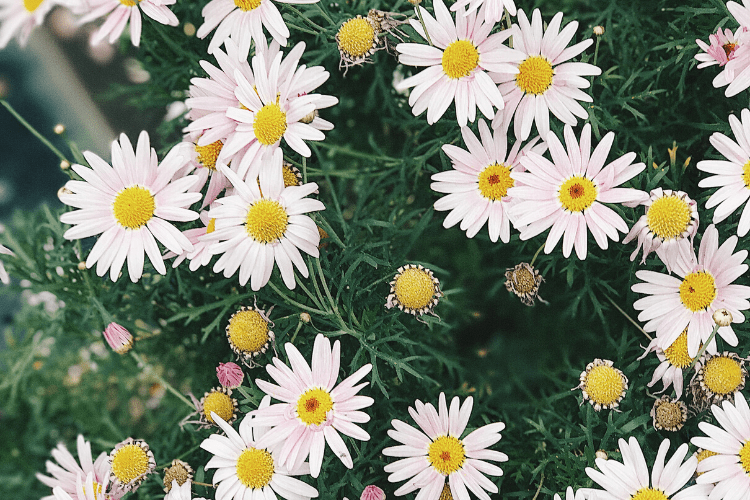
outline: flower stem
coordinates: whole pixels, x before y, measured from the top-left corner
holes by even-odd
[[[0,103],[28,130],[36,137],[56,155],[63,161],[68,161],[66,157],[47,139],[30,124],[4,99],[0,99]]]
[[[543,243],[538,249],[534,255],[529,265],[532,266],[536,260],[540,252],[541,252],[545,245],[545,243]]]
[[[713,341],[716,334],[719,328],[719,324],[715,324],[712,332],[705,343],[701,347],[689,366],[687,370],[688,374],[694,368],[698,361],[705,352],[709,344]]]
[[[188,406],[191,410],[195,410],[194,405],[182,394],[178,391],[168,382],[155,371],[151,365],[147,364],[139,354],[131,350],[130,355],[135,359],[138,364],[143,366],[145,371],[147,368],[151,375],[153,375],[165,388],[171,392]]]
[[[434,45],[429,35],[428,31],[421,13],[420,8],[419,6],[415,6],[415,10],[425,33],[426,38],[429,44],[432,46]]]
[[[606,297],[612,305],[640,331],[650,340],[654,340],[648,333],[644,331],[638,323],[634,320],[621,308],[619,306],[613,299],[606,295]]]

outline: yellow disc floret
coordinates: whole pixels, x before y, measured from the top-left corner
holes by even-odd
[[[301,185],[301,182],[294,168],[290,165],[284,163],[282,170],[283,181],[285,187],[296,186]]]
[[[212,391],[203,399],[203,412],[207,421],[211,423],[215,423],[211,415],[212,412],[217,414],[222,419],[226,422],[230,422],[235,415],[235,410],[232,398],[227,394],[221,391]]]
[[[655,200],[649,208],[647,214],[647,222],[650,229],[655,235],[663,239],[675,238],[683,233],[688,227],[691,220],[691,211],[687,202],[679,197],[673,195],[659,198]]]
[[[119,0],[121,4],[127,7],[133,7],[137,6],[140,0]]]
[[[124,189],[118,193],[113,202],[113,213],[118,223],[124,227],[130,229],[137,229],[143,226],[153,217],[155,209],[155,200],[149,189],[136,185]]]
[[[558,193],[558,197],[564,209],[573,212],[582,212],[592,206],[597,197],[598,190],[595,184],[589,179],[583,176],[574,176],[567,179],[561,186]]]
[[[23,3],[24,7],[27,11],[31,13],[35,11],[41,4],[44,0],[24,0]]]
[[[262,0],[234,0],[234,4],[241,10],[247,12],[255,9],[260,6]]]
[[[537,95],[544,94],[551,85],[553,79],[554,71],[549,61],[544,56],[530,56],[519,65],[519,72],[516,76],[516,84],[522,91]]]
[[[431,305],[435,292],[435,285],[432,278],[425,270],[417,268],[410,268],[404,270],[395,280],[394,288],[396,298],[402,306],[409,309],[419,310]]]
[[[631,500],[669,500],[665,493],[660,490],[652,488],[642,488],[637,491],[633,496],[632,494]]]
[[[607,365],[599,365],[592,368],[586,377],[584,384],[584,389],[592,401],[597,404],[604,406],[608,406],[618,401],[624,391],[625,386],[625,382],[619,370]]]
[[[739,452],[739,456],[741,465],[746,474],[750,475],[750,441],[746,441],[742,447]]]
[[[269,243],[282,237],[285,233],[288,223],[288,215],[284,208],[277,201],[266,199],[261,199],[253,204],[249,209],[246,218],[246,228],[247,234],[260,243]]]
[[[479,175],[479,189],[482,196],[494,201],[499,200],[506,196],[508,189],[514,186],[514,180],[510,176],[511,168],[502,164],[495,163],[486,167]]]
[[[456,79],[469,76],[479,63],[479,54],[477,49],[470,40],[457,40],[448,45],[443,53],[442,60],[442,66],[443,70],[448,77],[452,79]]]
[[[209,222],[206,229],[206,234],[209,234],[215,231],[215,224],[216,220],[215,218],[211,218],[209,221]]]
[[[743,167],[743,171],[742,178],[744,183],[746,187],[750,189],[750,160],[747,161]]]
[[[707,361],[703,369],[703,382],[708,389],[715,394],[726,395],[736,392],[743,381],[742,367],[739,361],[727,356],[714,356]]]
[[[307,425],[321,425],[326,419],[326,415],[333,407],[333,401],[329,392],[322,388],[312,388],[304,392],[299,398],[297,404],[297,413],[300,420]]]
[[[230,342],[240,351],[246,353],[259,353],[269,339],[269,333],[268,322],[263,318],[259,312],[251,309],[237,311],[230,319],[227,328],[227,332]]]
[[[216,170],[216,162],[224,144],[220,139],[214,142],[205,146],[201,146],[195,145],[195,150],[198,156],[196,161],[210,170]]]
[[[287,128],[286,113],[282,111],[278,104],[272,103],[263,106],[255,115],[253,126],[254,134],[260,143],[267,146],[275,144],[281,139]]]
[[[353,58],[361,58],[367,55],[373,47],[375,39],[375,31],[371,23],[365,18],[358,17],[349,20],[342,25],[338,32],[337,38],[339,50],[345,54]]]
[[[117,450],[113,454],[111,460],[111,474],[121,483],[126,485],[138,479],[149,471],[149,457],[146,451],[140,446],[136,444],[128,444]]]
[[[680,285],[679,292],[681,302],[686,308],[694,312],[705,310],[712,304],[717,294],[714,277],[706,270],[687,274]]]
[[[443,489],[438,500],[454,500],[449,484],[446,482],[444,485]]]
[[[665,350],[664,353],[669,363],[678,368],[687,368],[692,362],[692,358],[688,355],[687,332],[687,328],[685,328],[678,338]]]
[[[237,460],[236,471],[238,480],[247,488],[259,490],[268,485],[272,480],[274,473],[274,461],[272,456],[268,451],[255,448],[247,448],[242,453]]]
[[[681,406],[678,402],[664,401],[655,407],[655,416],[654,418],[656,425],[669,430],[681,427],[684,421],[684,414]]]
[[[459,470],[463,466],[466,457],[463,442],[456,438],[451,436],[440,436],[433,441],[429,446],[428,453],[428,460],[433,468],[444,475],[448,475]]]

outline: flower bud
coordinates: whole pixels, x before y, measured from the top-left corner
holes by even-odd
[[[235,389],[241,385],[244,378],[244,374],[240,366],[232,362],[227,363],[219,363],[219,366],[216,368],[217,376],[222,386],[231,389]]]
[[[717,310],[713,314],[713,320],[718,326],[722,327],[729,326],[733,320],[731,313],[726,309],[722,308]]]
[[[605,28],[603,26],[599,25],[593,28],[593,33],[598,36],[602,36],[605,32]]]
[[[104,330],[103,334],[109,346],[117,353],[123,355],[127,353],[133,346],[133,337],[127,329],[116,323],[112,322]]]
[[[377,486],[373,485],[366,486],[361,495],[360,500],[385,500],[386,496],[383,490]]]

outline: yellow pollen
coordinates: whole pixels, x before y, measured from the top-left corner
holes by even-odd
[[[215,231],[215,222],[216,222],[215,218],[211,218],[207,226],[206,234],[209,234]]]
[[[253,125],[253,129],[256,137],[260,143],[267,146],[275,144],[281,139],[287,128],[286,115],[281,109],[278,104],[273,103],[264,105],[255,115]]]
[[[247,12],[255,9],[260,6],[262,0],[234,0],[235,5],[241,10]]]
[[[465,451],[463,443],[457,438],[450,436],[440,436],[433,441],[429,446],[428,453],[428,460],[433,468],[444,475],[448,475],[462,468],[465,460]]]
[[[750,160],[747,161],[743,167],[743,171],[742,178],[744,183],[746,187],[750,189]]]
[[[631,500],[668,500],[668,497],[661,490],[650,488],[643,488],[638,490],[635,494],[631,496]]]
[[[711,456],[717,455],[717,453],[709,450],[701,450],[696,456],[697,459],[699,463],[703,460]]]
[[[724,356],[714,356],[707,361],[703,370],[704,384],[710,391],[716,394],[725,395],[734,393],[743,382],[743,378],[742,369],[740,363],[734,359]]]
[[[285,233],[288,223],[288,215],[284,208],[275,200],[261,199],[251,206],[248,211],[246,218],[246,230],[248,235],[260,243],[269,243],[282,237]]]
[[[268,327],[268,322],[256,311],[251,309],[247,309],[236,312],[230,319],[227,329],[230,341],[239,350],[246,353],[259,353],[269,340]]]
[[[394,291],[396,298],[401,305],[409,309],[419,310],[431,305],[435,292],[435,284],[429,274],[424,270],[416,268],[410,268],[403,271],[395,280]]]
[[[341,27],[338,33],[338,43],[339,49],[347,55],[353,58],[359,58],[363,57],[373,48],[375,37],[375,31],[368,20],[360,17],[351,19],[344,23]]]
[[[544,56],[530,56],[519,65],[519,72],[516,76],[516,84],[522,91],[537,95],[544,94],[552,84],[554,71],[549,61]]]
[[[668,361],[674,366],[680,368],[687,368],[692,362],[692,358],[688,355],[687,332],[687,328],[685,328],[678,338],[665,350],[664,353]]]
[[[622,376],[615,368],[605,365],[594,366],[586,376],[584,384],[584,389],[593,402],[604,406],[614,404],[622,394],[624,389],[624,381]]]
[[[722,46],[723,50],[724,50],[727,57],[729,57],[734,51],[736,47],[736,43],[727,43]]]
[[[247,488],[259,490],[268,485],[271,481],[274,474],[274,461],[272,456],[268,451],[255,448],[249,448],[244,450],[237,460],[236,470],[238,480]]]
[[[664,428],[671,429],[680,426],[683,422],[683,415],[682,408],[679,403],[666,401],[658,405],[655,412],[656,420],[657,423]]]
[[[149,189],[136,185],[124,189],[117,194],[113,203],[113,209],[114,215],[118,223],[124,227],[130,229],[137,229],[143,226],[153,217],[155,209],[155,200]]]
[[[140,0],[119,0],[121,4],[127,7],[133,7],[137,6]]]
[[[676,196],[673,195],[659,198],[652,203],[647,212],[647,220],[650,230],[657,236],[663,239],[676,238],[686,231],[691,220],[691,212],[688,203]]]
[[[440,496],[438,500],[454,500],[453,497],[449,484],[446,482],[444,485],[443,489]]]
[[[234,405],[231,397],[222,391],[215,391],[210,393],[204,398],[203,405],[203,414],[210,423],[215,423],[211,416],[211,412],[215,413],[226,422],[229,422],[234,416]]]
[[[195,150],[198,155],[197,161],[202,165],[210,170],[216,170],[216,162],[224,144],[220,139],[214,142],[205,146],[201,146],[195,145]]]
[[[300,186],[300,181],[296,174],[292,168],[292,167],[288,165],[284,165],[282,171],[283,181],[285,187],[294,186]]]
[[[592,181],[584,176],[572,176],[563,183],[559,190],[558,197],[564,209],[573,212],[582,212],[590,208],[596,199],[599,191]]]
[[[479,175],[479,189],[482,196],[494,201],[499,200],[506,196],[508,189],[514,186],[514,181],[510,176],[511,169],[503,164],[494,163],[486,167]]]
[[[319,388],[312,388],[304,392],[299,398],[297,404],[297,412],[299,419],[307,425],[321,425],[326,419],[326,415],[333,407],[333,401],[330,395],[325,389]]]
[[[136,444],[128,444],[115,452],[112,458],[111,473],[123,484],[129,484],[148,472],[149,466],[149,458],[146,451]]]
[[[750,441],[747,441],[743,446],[739,452],[739,456],[742,467],[746,474],[750,475]]]
[[[469,76],[479,63],[479,54],[477,49],[470,40],[457,40],[448,45],[443,53],[442,60],[442,64],[443,70],[448,77],[452,79],[456,79]]]
[[[696,312],[707,309],[716,297],[717,293],[714,279],[710,272],[704,270],[688,274],[681,283],[679,291],[680,299],[684,306],[691,311]]]
[[[33,12],[40,6],[43,1],[44,0],[24,0],[23,4],[24,4],[25,9],[29,12]]]
[[[98,498],[101,494],[102,490],[101,484],[95,481],[94,480],[93,485],[94,494],[93,496],[94,498]],[[89,496],[86,494],[86,490],[85,485],[86,487],[85,483],[82,488],[85,496]]]

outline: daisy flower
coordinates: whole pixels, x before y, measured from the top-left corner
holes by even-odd
[[[165,469],[163,477],[164,491],[168,494],[175,484],[179,486],[192,482],[194,477],[194,469],[187,463],[178,459],[173,459],[170,466]]]
[[[0,0],[0,49],[6,48],[11,39],[15,37],[21,47],[25,46],[32,30],[43,23],[44,19],[49,11],[56,5],[62,3],[55,0]]]
[[[741,111],[741,121],[733,115],[729,115],[729,123],[737,142],[718,132],[713,133],[710,138],[711,145],[724,156],[727,160],[705,160],[698,162],[697,168],[714,175],[700,181],[698,186],[704,188],[721,187],[713,193],[706,203],[706,209],[716,207],[713,217],[713,224],[721,222],[744,204],[737,230],[739,236],[745,236],[750,230],[750,204],[746,203],[750,195],[750,133],[745,131],[750,129],[750,111],[746,108]]]
[[[174,179],[178,179],[192,173],[198,176],[198,180],[190,191],[200,192],[209,183],[202,202],[201,209],[211,204],[229,184],[225,177],[217,168],[217,161],[224,144],[222,140],[218,140],[206,145],[199,145],[198,140],[201,134],[196,132],[189,132],[175,148],[182,148],[182,155],[190,159],[183,168],[175,174]]]
[[[200,447],[214,455],[206,465],[205,469],[217,469],[213,477],[213,483],[216,487],[215,496],[216,500],[229,500],[233,498],[276,498],[276,494],[286,500],[307,500],[318,496],[317,489],[293,477],[309,473],[309,465],[301,460],[295,467],[288,468],[281,463],[279,446],[270,446],[260,443],[271,432],[267,426],[258,422],[250,412],[243,419],[239,427],[239,432],[214,413],[213,418],[226,435],[213,434],[201,443]],[[270,396],[264,396],[257,411],[261,411],[269,408]]]
[[[747,31],[747,27],[740,27],[733,33],[729,28],[722,30],[720,27],[715,34],[709,35],[709,41],[710,45],[697,38],[696,43],[702,51],[693,57],[700,62],[697,67],[699,69],[717,64],[721,67],[725,66],[729,60],[733,59],[736,51]]]
[[[269,327],[274,325],[267,315],[265,311],[259,308],[256,303],[253,307],[243,306],[231,315],[225,330],[226,335],[231,348],[242,362],[251,369],[259,365],[254,359],[267,351],[271,346],[276,354],[275,334]]]
[[[4,266],[2,261],[0,261],[0,282],[6,285],[10,283],[10,278]],[[11,250],[4,246],[0,244],[0,255],[7,255],[14,256],[14,254]]]
[[[720,247],[718,229],[712,224],[705,231],[702,238],[696,264],[686,272],[676,270],[677,277],[645,270],[636,272],[636,277],[643,281],[632,286],[634,292],[649,295],[636,301],[632,306],[641,312],[637,319],[645,322],[644,331],[656,333],[658,347],[666,350],[687,327],[688,356],[695,357],[702,342],[706,342],[713,329],[714,323],[712,316],[715,310],[725,308],[731,313],[733,323],[742,323],[745,317],[740,311],[750,308],[750,287],[731,283],[747,271],[748,266],[743,263],[749,253],[745,250],[734,253],[738,238],[734,236],[730,237]],[[739,341],[731,326],[718,327],[718,333],[729,345],[736,346]],[[713,354],[717,353],[715,340],[709,344],[707,350]]]
[[[462,127],[461,131],[468,151],[447,143],[442,148],[452,161],[453,170],[433,174],[431,188],[439,193],[449,193],[434,203],[435,209],[439,211],[451,210],[443,224],[446,229],[461,222],[460,227],[472,239],[488,221],[490,240],[496,243],[499,237],[506,244],[510,238],[510,220],[507,212],[513,201],[507,194],[508,189],[514,186],[515,182],[511,177],[511,170],[520,167],[519,160],[527,151],[534,151],[541,155],[548,147],[543,143],[534,147],[538,138],[533,139],[521,149],[521,141],[516,141],[508,154],[506,135],[501,132],[491,133],[485,121],[480,118],[479,127],[481,142],[468,127]]]
[[[565,500],[584,500],[587,494],[593,490],[586,488],[582,488],[574,492],[572,487],[568,486],[566,490]],[[555,493],[552,500],[562,500],[559,494]]]
[[[113,497],[111,492],[105,493],[107,485],[106,478],[104,483],[99,483],[95,480],[93,472],[89,472],[85,477],[79,473],[76,478],[75,483],[75,488],[74,492],[70,493],[60,486],[55,486],[52,491],[53,495],[42,498],[53,500],[109,500],[121,497],[124,493],[120,492],[118,497]]]
[[[643,257],[641,263],[645,263],[647,255],[654,250],[667,268],[668,273],[674,268],[687,269],[693,266],[693,239],[698,229],[699,220],[696,202],[689,198],[687,194],[681,191],[665,190],[658,188],[651,191],[650,198],[643,203],[646,207],[645,213],[634,225],[622,242],[626,244],[637,238],[637,246],[629,259],[633,261],[643,246]]]
[[[607,237],[618,242],[618,231],[625,233],[628,229],[626,223],[618,214],[602,203],[615,203],[634,204],[644,200],[648,194],[635,189],[616,187],[631,179],[645,169],[644,163],[632,163],[637,154],[630,152],[604,166],[615,136],[612,131],[606,135],[591,153],[591,127],[587,123],[581,132],[580,145],[570,125],[565,125],[564,134],[567,152],[553,131],[547,135],[547,142],[553,163],[530,150],[519,161],[528,172],[513,171],[510,177],[522,184],[508,189],[508,195],[522,200],[510,209],[510,216],[521,233],[521,240],[530,239],[551,227],[544,250],[546,254],[550,253],[564,235],[562,247],[563,255],[567,258],[574,246],[579,259],[584,260],[587,254],[587,237],[590,230],[599,248],[608,249]]]
[[[445,394],[441,392],[437,411],[431,403],[424,404],[419,400],[415,400],[415,408],[409,408],[409,413],[419,427],[420,431],[400,420],[392,420],[393,429],[387,434],[401,445],[382,449],[383,455],[401,458],[383,467],[390,482],[407,481],[394,492],[397,497],[420,489],[417,498],[438,499],[445,486],[449,487],[452,497],[464,500],[470,499],[467,488],[480,498],[489,498],[486,492],[497,493],[499,488],[484,475],[500,476],[504,473],[501,468],[487,461],[504,462],[508,460],[507,455],[489,448],[501,439],[500,433],[505,427],[504,422],[496,422],[482,426],[462,438],[467,426],[473,405],[473,397],[467,397],[462,405],[458,397],[453,398],[448,409]]]
[[[714,355],[705,352],[696,365],[696,373],[690,385],[695,389],[693,393],[694,398],[716,404],[726,400],[732,401],[737,393],[744,389],[747,371],[744,366],[745,360],[734,353],[726,351],[720,354]]]
[[[675,452],[669,460],[665,462],[670,445],[669,439],[664,439],[660,445],[649,478],[648,467],[636,437],[630,437],[627,443],[623,438],[618,440],[623,463],[611,459],[607,460],[597,458],[595,462],[600,471],[588,467],[584,470],[590,478],[606,491],[592,490],[593,495],[604,495],[608,498],[616,500],[658,500],[707,499],[712,486],[700,484],[684,487],[692,478],[697,466],[697,459],[693,456],[682,462],[688,451],[688,446],[685,442]]]
[[[591,85],[584,77],[601,75],[601,69],[591,64],[579,62],[566,62],[582,53],[594,42],[590,38],[567,48],[578,27],[578,21],[570,22],[559,32],[563,13],[558,11],[544,31],[540,10],[534,9],[531,25],[523,10],[518,11],[518,23],[511,27],[514,45],[513,50],[518,54],[517,61],[510,68],[490,75],[497,84],[506,104],[504,109],[499,110],[493,121],[493,128],[508,129],[511,120],[515,115],[514,130],[516,139],[524,140],[529,137],[534,121],[541,137],[546,137],[549,131],[549,112],[553,114],[564,123],[572,126],[577,124],[577,117],[586,120],[589,114],[577,101],[592,102],[593,98],[581,90]]]
[[[727,50],[727,62],[723,65],[724,69],[713,79],[713,86],[717,88],[727,86],[725,93],[726,97],[731,97],[750,87],[750,48],[744,43],[745,31],[750,25],[750,12],[747,2],[743,0],[743,6],[733,1],[727,2],[727,8],[741,27],[735,33],[735,46],[731,48],[730,44],[723,44],[722,49],[726,46]]]
[[[416,317],[426,314],[434,315],[434,308],[438,303],[443,294],[441,290],[439,281],[430,269],[425,268],[421,265],[408,264],[398,268],[397,272],[390,284],[390,292],[386,299],[385,307],[389,309],[396,307],[403,311]]]
[[[370,440],[370,435],[355,424],[369,422],[370,416],[358,410],[372,406],[374,399],[356,394],[369,382],[357,383],[373,369],[369,362],[336,386],[340,364],[340,343],[337,339],[331,348],[330,340],[319,333],[315,339],[312,356],[312,368],[290,342],[284,345],[291,365],[291,369],[278,358],[273,358],[273,364],[266,365],[266,369],[277,385],[256,378],[256,385],[264,392],[282,403],[260,408],[252,413],[256,415],[254,426],[273,427],[258,440],[259,447],[280,446],[279,464],[294,470],[310,455],[310,474],[317,478],[320,472],[326,443],[347,468],[353,468],[352,457],[339,433],[364,441]]]
[[[484,23],[493,24],[499,22],[502,18],[506,8],[511,16],[516,16],[516,7],[513,0],[459,0],[451,6],[450,10],[455,12],[462,10],[468,6],[467,10],[463,12],[464,16],[476,11],[479,7],[479,17],[484,19]]]
[[[190,271],[195,271],[201,267],[206,266],[214,255],[208,250],[213,241],[205,237],[211,234],[215,229],[215,220],[210,218],[207,211],[202,211],[199,217],[204,226],[186,230],[181,232],[193,246],[192,250],[186,250],[178,255],[173,252],[170,252],[164,255],[165,259],[176,257],[172,266],[174,269],[186,259],[190,261],[189,267]]]
[[[628,380],[622,371],[614,367],[612,361],[595,358],[593,362],[589,363],[579,377],[580,384],[571,390],[581,389],[583,398],[581,405],[588,401],[595,411],[617,408],[627,392],[628,386]]]
[[[415,86],[408,99],[415,117],[427,110],[427,122],[432,125],[442,116],[454,100],[458,124],[462,126],[474,121],[477,107],[488,119],[494,116],[494,108],[501,109],[504,105],[502,97],[486,71],[512,71],[513,66],[508,63],[518,60],[518,53],[502,44],[511,34],[510,29],[490,35],[494,24],[485,22],[478,18],[475,11],[465,15],[463,9],[457,13],[455,22],[442,0],[434,0],[435,18],[422,7],[418,7],[427,28],[427,35],[418,20],[410,20],[411,25],[423,39],[431,41],[432,45],[412,43],[401,43],[396,46],[401,64],[428,68],[413,76],[405,79],[395,86],[398,92]]]
[[[652,420],[652,424],[655,430],[665,430],[671,432],[679,431],[684,425],[688,417],[688,409],[686,404],[678,399],[672,400],[669,396],[665,395],[655,401],[650,413]]]
[[[103,276],[109,269],[111,281],[116,281],[127,258],[129,278],[136,283],[143,273],[144,251],[159,274],[166,274],[166,268],[156,243],[157,239],[169,249],[177,254],[192,250],[193,246],[187,238],[168,221],[193,221],[199,214],[186,208],[201,198],[200,193],[186,192],[198,178],[192,175],[171,182],[174,173],[184,165],[184,158],[172,150],[159,165],[156,153],[150,146],[148,134],[144,131],[140,134],[135,151],[127,137],[123,133],[118,141],[112,142],[112,166],[90,151],[83,153],[91,168],[73,164],[72,168],[84,181],[69,180],[65,186],[70,193],[60,194],[62,203],[81,209],[61,214],[60,222],[75,225],[64,233],[65,239],[74,240],[101,234],[85,261],[87,269],[97,264],[96,275]]]
[[[702,460],[698,466],[699,475],[695,482],[709,488],[716,484],[710,495],[711,500],[730,498],[746,498],[750,492],[750,409],[743,394],[737,392],[734,403],[725,400],[720,407],[716,405],[711,406],[711,410],[719,426],[713,425],[707,422],[699,422],[698,427],[707,435],[693,437],[690,443],[716,454]]]
[[[320,255],[317,246],[321,238],[316,225],[306,213],[326,209],[320,201],[305,197],[319,187],[314,183],[297,186],[284,187],[271,182],[275,176],[260,176],[260,187],[257,180],[242,181],[230,168],[222,166],[223,171],[234,187],[236,194],[216,200],[218,206],[209,212],[209,217],[215,220],[215,231],[207,235],[206,239],[216,242],[208,248],[212,254],[222,254],[213,267],[214,272],[222,272],[227,279],[239,270],[239,282],[243,287],[251,278],[251,287],[255,292],[268,283],[276,261],[284,283],[290,290],[296,286],[293,264],[305,278],[309,275],[306,265],[300,253],[300,249],[316,258]],[[278,148],[274,155],[281,173],[282,152]]]
[[[85,15],[79,20],[80,24],[86,23],[103,16],[109,15],[107,19],[91,37],[91,44],[96,45],[109,36],[108,41],[111,44],[118,40],[125,28],[126,24],[130,21],[130,34],[131,42],[134,46],[139,47],[142,27],[141,11],[158,23],[170,26],[177,26],[180,22],[167,6],[176,4],[176,0],[88,0],[81,3],[81,7],[87,9]]]
[[[675,394],[678,399],[683,395],[683,369],[689,368],[694,358],[688,354],[687,331],[686,327],[671,345],[664,349],[659,346],[660,340],[658,337],[652,340],[644,352],[638,359],[642,359],[652,352],[655,352],[660,362],[661,362],[654,371],[653,377],[647,386],[652,387],[661,379],[663,386],[662,392],[666,391],[670,386],[674,387]]]
[[[154,472],[156,465],[153,453],[146,442],[142,440],[136,440],[130,437],[116,445],[109,455],[108,459],[110,467],[110,479],[114,487],[127,492],[136,491],[145,478],[150,474]]]

